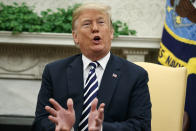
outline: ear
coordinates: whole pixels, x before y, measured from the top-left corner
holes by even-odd
[[[72,31],[72,35],[75,43],[77,46],[79,44],[77,32],[76,31]]]
[[[111,35],[110,33],[111,41],[114,37],[114,34],[113,36],[114,32],[114,29],[112,27],[111,31]]]

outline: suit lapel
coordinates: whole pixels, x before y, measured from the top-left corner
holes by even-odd
[[[79,126],[80,118],[82,113],[83,101],[84,101],[83,94],[83,65],[81,55],[80,56],[76,58],[73,62],[71,62],[67,70],[67,78],[66,76],[68,83],[68,90],[69,96],[73,99],[74,103],[75,114],[76,116],[76,121],[74,125],[74,129],[77,130],[78,124]],[[119,58],[116,57],[111,54],[110,58],[106,67],[105,71],[103,75],[102,80],[98,93],[98,97],[99,101],[98,105],[100,105],[100,103],[104,103],[106,104],[105,109],[106,112],[108,106],[109,106],[111,99],[116,87],[118,81],[120,77],[120,68],[122,64],[122,63]]]
[[[119,58],[116,57],[111,54],[110,58],[107,65],[103,75],[101,84],[98,92],[98,96],[97,96],[99,100],[98,106],[99,105],[101,104],[99,103],[105,103],[105,111],[106,111],[108,107],[111,100],[113,94],[115,90],[118,79],[119,81],[120,75],[120,67],[122,63],[121,62],[119,59]]]
[[[83,100],[84,102],[83,95],[83,65],[81,55],[78,57],[72,62],[70,64],[67,71],[68,84],[68,88],[69,96],[71,96],[74,102],[74,106],[76,118],[75,126],[74,126],[76,130],[78,124],[79,124],[80,119],[82,112]]]

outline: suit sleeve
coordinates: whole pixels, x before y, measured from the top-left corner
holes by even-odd
[[[150,96],[147,83],[148,81],[148,76],[146,71],[143,71],[140,76],[139,76],[130,96],[129,101],[128,111],[127,118],[126,120],[119,122],[118,121],[114,122],[103,122],[103,131],[151,131],[151,107]]]
[[[47,105],[51,106],[51,104],[49,102],[49,98],[53,97],[52,92],[52,83],[49,72],[48,67],[49,66],[46,66],[43,73],[42,78],[42,82],[40,90],[38,96],[37,105],[35,115],[35,119],[33,123],[32,130],[35,131],[54,131],[55,127],[55,126],[48,118],[49,113],[45,110],[45,106]]]

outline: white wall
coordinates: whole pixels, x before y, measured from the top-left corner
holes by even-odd
[[[165,15],[165,6],[166,0],[0,0],[0,2],[4,2],[6,4],[11,4],[14,2],[20,3],[25,2],[29,5],[35,5],[35,10],[38,12],[42,11],[40,10],[45,10],[49,8],[52,9],[61,8],[65,8],[75,3],[79,3],[93,1],[100,2],[111,6],[112,10],[112,19],[115,20],[120,20],[124,22],[127,22],[129,26],[131,29],[135,29],[137,32],[137,36],[146,37],[161,37],[162,31]]]

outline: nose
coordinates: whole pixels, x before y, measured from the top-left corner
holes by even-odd
[[[92,26],[92,33],[98,33],[99,31],[97,23],[93,23]]]

